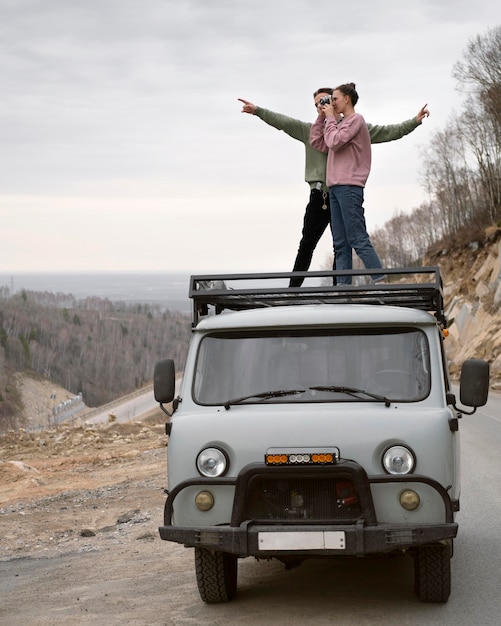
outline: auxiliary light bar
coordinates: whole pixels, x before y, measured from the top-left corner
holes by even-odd
[[[266,465],[276,466],[281,465],[331,465],[336,463],[340,457],[339,449],[335,447],[321,447],[317,448],[269,448],[265,455],[265,461]]]

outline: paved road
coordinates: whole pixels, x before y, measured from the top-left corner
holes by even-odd
[[[116,401],[94,410],[88,416],[83,418],[85,422],[94,424],[108,422],[111,414],[115,416],[115,421],[122,423],[128,421],[137,419],[146,413],[159,407],[159,403],[154,399],[153,384],[141,390],[136,392]],[[176,387],[178,390],[181,380],[179,376],[176,382]],[[165,408],[169,409],[171,408],[168,404]]]
[[[111,414],[115,416],[115,421],[120,422],[125,422],[137,419],[142,415],[159,406],[154,398],[152,386],[142,391],[132,394],[122,400],[114,402],[94,410],[89,417],[84,417],[84,421],[94,424],[108,422]]]

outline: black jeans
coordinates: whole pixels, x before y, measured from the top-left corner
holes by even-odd
[[[303,223],[302,237],[300,241],[297,255],[294,264],[293,271],[307,271],[310,266],[314,250],[327,227],[330,227],[330,213],[329,192],[325,193],[320,190],[311,190],[309,202],[306,208]],[[289,287],[298,287],[302,285],[304,278],[299,277],[290,279]],[[333,271],[335,268],[335,254],[333,260]],[[326,209],[321,207],[326,206]]]

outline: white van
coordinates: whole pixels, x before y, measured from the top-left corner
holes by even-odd
[[[302,287],[287,288],[291,273],[191,276],[190,296],[193,300],[193,332],[179,394],[175,397],[175,365],[169,358],[157,363],[154,376],[154,396],[161,406],[173,402],[168,424],[168,494],[160,538],[194,547],[197,583],[202,600],[208,603],[229,601],[237,591],[237,559],[251,556],[261,559],[277,558],[290,568],[309,558],[400,554],[414,557],[416,595],[425,602],[446,602],[450,594],[452,545],[459,528],[454,518],[460,503],[458,418],[467,411],[458,408],[451,388],[444,346],[446,331],[441,278],[437,267],[385,270],[390,280],[398,273],[399,282],[367,285],[369,270],[345,272],[354,276],[354,286],[333,285],[336,272],[308,272]],[[489,384],[489,365],[475,359],[464,362],[460,385],[460,403],[474,408],[486,404]]]

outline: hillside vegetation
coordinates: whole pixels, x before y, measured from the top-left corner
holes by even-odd
[[[0,299],[0,430],[16,425],[16,416],[20,414],[21,400],[16,380],[16,372],[23,371],[33,372],[60,385],[75,395],[82,393],[83,402],[88,406],[99,406],[141,387],[152,379],[155,363],[166,356],[174,358],[179,369],[183,366],[190,334],[190,319],[185,315],[147,305],[127,305],[94,298],[78,301],[67,295],[24,291],[11,297]]]

